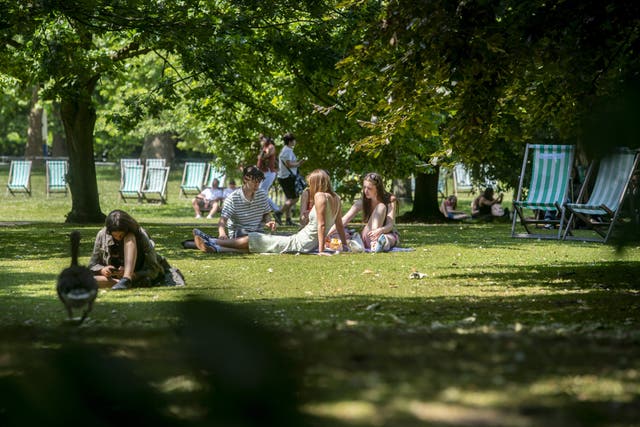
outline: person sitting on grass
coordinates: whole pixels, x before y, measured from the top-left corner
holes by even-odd
[[[329,255],[325,250],[325,238],[329,229],[335,226],[341,240],[343,249],[348,250],[346,237],[340,214],[341,210],[341,202],[339,196],[333,191],[329,175],[326,171],[317,169],[306,177],[309,184],[309,198],[314,201],[313,206],[309,214],[309,223],[295,234],[288,236],[263,234],[254,232],[250,232],[245,236],[234,239],[216,239],[196,229],[193,230],[194,238],[197,247],[204,252],[213,253],[217,252],[270,253],[311,253],[317,251],[319,255]]]
[[[502,217],[509,218],[509,213],[508,209],[502,209],[503,193],[499,193],[498,197],[494,198],[494,189],[491,187],[487,187],[484,192],[473,200],[471,207],[472,218],[479,219],[491,220],[495,217]]]
[[[377,173],[367,173],[363,181],[362,194],[362,198],[354,203],[349,210],[342,218],[342,223],[346,226],[361,210],[363,213],[363,221],[365,225],[361,232],[362,240],[365,248],[375,252],[388,251],[399,244],[399,236],[395,227],[396,203],[397,201],[395,196],[389,192],[385,191],[382,176]],[[335,229],[331,228],[329,235],[334,234]]]
[[[444,199],[440,206],[440,210],[443,215],[448,219],[453,220],[461,220],[466,219],[471,216],[462,211],[456,210],[457,206],[457,198],[455,195],[451,195]]]
[[[111,290],[124,290],[134,286],[185,285],[180,273],[172,276],[173,283],[168,283],[167,274],[173,270],[165,259],[155,251],[153,242],[145,231],[134,218],[124,211],[120,210],[114,210],[107,215],[104,226],[97,234],[92,255],[89,264],[89,268],[94,274],[95,279],[100,287],[106,287],[111,286]]]

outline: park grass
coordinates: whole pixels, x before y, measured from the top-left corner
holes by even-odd
[[[217,301],[241,314],[243,320],[272,339],[295,379],[295,397],[306,424],[316,426],[640,426],[640,285],[640,253],[635,246],[621,252],[610,246],[593,243],[511,239],[509,223],[398,224],[403,243],[414,251],[384,254],[342,254],[331,257],[259,254],[214,256],[180,248],[195,225],[210,231],[211,222],[194,221],[188,199],[178,198],[179,173],[171,174],[168,205],[122,203],[117,199],[118,171],[114,168],[98,169],[101,206],[104,212],[120,207],[132,213],[152,235],[159,251],[186,274],[186,288],[145,288],[120,293],[101,290],[89,320],[80,328],[65,326],[63,306],[56,299],[54,285],[58,272],[68,264],[68,232],[76,228],[83,234],[81,262],[86,264],[98,225],[64,225],[64,214],[70,210],[70,197],[44,197],[44,176],[36,169],[33,180],[34,197],[0,195],[0,299],[2,306],[0,313],[0,379],[13,378],[70,343],[81,343],[130,362],[152,385],[183,405],[179,415],[189,422],[188,403],[198,399],[195,369],[182,360],[189,348],[177,330],[191,324],[193,314],[184,308],[193,298]],[[228,353],[233,346],[218,341],[214,314],[197,339],[207,343],[209,353]],[[181,393],[157,386],[170,380],[181,383]],[[410,279],[411,272],[424,273],[422,279]],[[6,170],[0,170],[0,182],[6,182]]]

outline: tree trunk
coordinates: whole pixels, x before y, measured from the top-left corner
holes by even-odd
[[[432,174],[417,173],[415,177],[415,185],[413,207],[412,211],[405,214],[401,219],[404,221],[424,222],[443,221],[442,215],[439,210],[438,191],[438,178],[439,168],[437,168],[436,173]]]
[[[69,156],[69,166],[68,181],[72,198],[72,210],[67,215],[66,223],[96,223],[103,222],[105,218],[100,207],[94,159],[93,136],[96,118],[96,111],[90,98],[97,78],[75,94],[68,95],[61,100],[61,116],[65,130],[66,139]]]
[[[176,135],[170,131],[157,134],[152,134],[146,137],[144,143],[142,151],[140,156],[143,160],[148,159],[157,159],[162,158],[166,159],[167,165],[171,165],[174,159],[175,155]]]
[[[27,142],[25,150],[25,158],[30,159],[34,162],[34,164],[42,163],[41,159],[36,160],[36,157],[43,157],[42,119],[43,111],[42,107],[38,103],[38,96],[39,86],[34,86],[32,89],[32,93],[31,104],[29,114],[27,138]]]
[[[52,153],[51,153],[53,157],[67,157],[68,155],[65,138],[61,126],[61,120],[60,107],[59,103],[52,103],[52,120],[50,120],[50,127],[52,130]]]

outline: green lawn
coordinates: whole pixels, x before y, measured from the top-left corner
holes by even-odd
[[[236,412],[252,412],[237,403],[257,400],[286,414],[270,425],[353,426],[640,426],[640,253],[636,246],[619,253],[612,246],[590,243],[510,239],[510,224],[398,224],[403,244],[414,251],[385,254],[342,254],[331,257],[259,254],[214,256],[180,248],[195,224],[211,231],[212,221],[194,220],[188,199],[178,197],[181,170],[172,174],[167,205],[121,203],[117,197],[118,169],[98,169],[102,210],[124,208],[148,229],[161,253],[186,274],[186,288],[147,288],[123,292],[101,291],[89,320],[79,328],[67,325],[63,308],[55,294],[56,276],[69,263],[67,234],[77,228],[83,234],[81,262],[86,263],[99,225],[75,227],[64,224],[64,214],[70,210],[70,196],[44,197],[44,175],[36,169],[33,179],[34,197],[0,195],[0,396],[11,395],[33,414],[58,414],[47,403],[58,390],[72,390],[87,382],[67,372],[83,358],[100,360],[90,371],[107,394],[118,390],[119,376],[110,374],[114,367],[154,403],[147,410],[182,425],[269,425],[234,420]],[[10,418],[12,405],[0,400],[0,425],[21,425]],[[414,270],[425,275],[421,280],[408,278]],[[7,169],[0,169],[0,182],[6,183]],[[291,418],[291,404],[302,420]]]

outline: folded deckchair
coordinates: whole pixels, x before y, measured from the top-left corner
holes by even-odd
[[[126,165],[122,168],[121,177],[120,193],[122,200],[126,203],[126,198],[135,198],[140,202],[142,195],[141,191],[144,175],[144,167],[139,164],[129,164],[131,165]]]
[[[141,192],[143,198],[148,201],[158,200],[162,203],[166,203],[166,196],[167,184],[170,168],[171,167],[149,167],[145,169],[143,184]]]
[[[513,202],[515,212],[512,224],[512,237],[560,239],[564,223],[565,213],[563,206],[567,198],[570,182],[570,177],[574,159],[574,145],[549,145],[527,144],[523,162],[517,194]],[[548,219],[540,218],[538,211],[546,211],[551,210],[560,212],[560,219]],[[531,225],[538,227],[545,225],[553,229],[558,225],[558,231],[553,233],[535,232]],[[516,224],[519,220],[524,229],[525,233],[516,233]],[[525,217],[525,209],[533,210],[533,217]]]
[[[13,160],[10,165],[9,178],[7,186],[9,192],[13,195],[16,193],[25,193],[31,197],[31,173],[32,161],[28,160]]]
[[[205,178],[205,174],[207,170],[207,164],[204,162],[185,162],[180,189],[181,195],[187,196],[189,194],[197,194],[202,191]]]
[[[46,186],[46,192],[48,197],[52,193],[63,193],[67,195],[68,188],[67,184],[68,162],[67,160],[47,160],[45,164]]]
[[[588,241],[607,242],[619,217],[623,201],[627,192],[627,188],[637,166],[639,150],[630,150],[626,148],[619,148],[599,161],[591,164],[586,176],[576,203],[566,203],[565,206],[570,214],[568,222],[563,235],[564,239],[571,239]],[[573,236],[574,217],[581,219],[587,228],[595,232],[600,237],[581,237]],[[596,164],[599,164],[596,177],[588,200],[581,202],[586,199],[586,193],[591,186]]]

